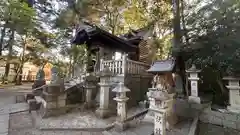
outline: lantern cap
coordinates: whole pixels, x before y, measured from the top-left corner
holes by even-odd
[[[147,93],[148,97],[151,97],[158,101],[162,101],[170,99],[170,97],[168,93],[164,91],[152,91]]]
[[[229,80],[233,81],[236,80],[240,80],[240,77],[229,76],[225,76],[224,78],[223,76],[223,80]]]
[[[185,71],[188,73],[197,73],[201,72],[201,70],[196,68],[195,64],[192,64],[191,68],[190,68],[187,70]]]
[[[130,92],[130,89],[125,86],[124,83],[120,82],[119,82],[117,86],[111,91],[119,93],[127,92]]]

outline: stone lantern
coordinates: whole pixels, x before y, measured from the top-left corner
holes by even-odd
[[[188,79],[190,80],[191,84],[191,94],[188,99],[189,99],[189,102],[196,103],[200,104],[201,102],[201,100],[198,94],[198,79],[199,81],[198,73],[202,71],[198,69],[197,69],[195,65],[193,64],[191,68],[185,71],[190,74],[190,77]]]
[[[100,78],[100,84],[99,82],[100,88],[100,105],[98,109],[97,108],[96,113],[99,117],[103,118],[108,117],[110,112],[109,107],[109,91],[112,84],[110,81],[110,79],[113,74],[109,69],[108,67],[105,67],[103,70],[98,73],[98,74]]]
[[[239,82],[240,78],[234,77],[224,77],[223,80],[228,80],[228,85],[226,86],[229,90],[229,104],[230,104],[227,108],[229,111],[237,113],[240,113],[240,89]]]
[[[118,118],[116,124],[119,129],[120,127],[120,130],[124,130],[126,128],[126,124],[125,121],[127,118],[127,113],[126,102],[130,99],[126,96],[126,92],[131,92],[129,91],[131,90],[124,86],[124,85],[121,81],[112,91],[117,93],[115,94],[117,95],[114,99],[116,102],[117,100],[117,112]]]

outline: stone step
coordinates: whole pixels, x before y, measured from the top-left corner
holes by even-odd
[[[0,115],[0,135],[7,135],[8,134],[9,124],[9,114],[3,114],[5,115]]]

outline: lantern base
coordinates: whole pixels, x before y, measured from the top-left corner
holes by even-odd
[[[87,109],[91,109],[95,107],[95,105],[93,101],[89,101],[91,102],[85,102],[84,104],[84,108]]]
[[[128,123],[124,122],[116,121],[115,123],[115,127],[117,131],[122,131],[126,130],[129,126]]]
[[[188,100],[190,103],[194,103],[201,104],[201,100],[200,97],[193,96],[189,96],[188,99]]]
[[[111,112],[109,109],[105,109],[99,108],[96,110],[96,115],[101,118],[108,118],[110,116]]]

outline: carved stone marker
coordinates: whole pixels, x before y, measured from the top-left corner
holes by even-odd
[[[225,77],[222,79],[227,80],[228,80],[228,85],[226,86],[229,90],[229,104],[230,104],[227,108],[229,111],[237,113],[240,113],[240,86],[239,84],[240,78],[234,77]]]
[[[127,123],[126,125],[125,121],[127,118],[127,113],[126,102],[127,102],[129,98],[127,97],[126,96],[126,92],[131,92],[129,91],[131,90],[124,86],[124,85],[121,81],[112,91],[118,93],[115,95],[117,95],[114,99],[116,102],[117,100],[117,114],[118,116],[116,124],[117,128],[121,130],[125,130],[127,126]]]
[[[198,94],[198,79],[199,81],[198,73],[202,71],[198,69],[197,70],[195,65],[191,65],[193,66],[189,69],[185,71],[190,74],[190,77],[188,79],[190,80],[191,84],[191,96],[189,96],[189,102],[200,104],[201,102],[201,100]]]
[[[105,68],[101,71],[100,72],[99,74],[100,78],[100,84],[99,82],[100,88],[100,105],[98,109],[96,111],[97,116],[102,117],[100,118],[105,118],[109,116],[110,112],[109,107],[109,93],[111,84],[110,79],[111,75],[112,77],[112,73],[107,67]]]
[[[152,108],[148,108],[153,111],[154,111],[154,135],[166,135],[166,126],[167,116],[166,118],[167,113],[169,110],[168,101],[170,98],[167,92],[159,91],[155,91],[150,93],[149,92],[149,96],[153,98],[155,100],[155,104]]]

